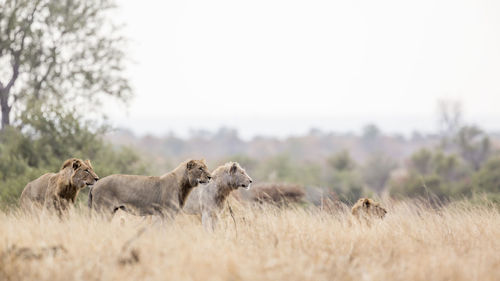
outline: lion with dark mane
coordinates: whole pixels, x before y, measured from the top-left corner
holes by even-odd
[[[204,160],[189,160],[182,163],[172,171],[159,177],[151,176],[127,175],[111,175],[102,179],[90,190],[88,203],[90,208],[98,211],[110,217],[118,210],[120,209],[132,214],[143,216],[150,215],[158,215],[162,217],[173,217],[184,205],[188,196],[194,187],[201,183],[208,183],[211,177]]]
[[[43,175],[37,179],[27,184],[22,193],[20,199],[20,205],[25,209],[30,209],[36,206],[40,207],[44,206],[49,209],[57,211],[61,215],[64,210],[67,210],[70,204],[74,204],[76,198],[80,190],[87,186],[91,186],[96,183],[99,178],[93,169],[89,160],[83,161],[74,157],[65,161],[58,173],[48,173]]]

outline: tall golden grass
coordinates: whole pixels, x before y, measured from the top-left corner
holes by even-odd
[[[0,214],[0,280],[500,280],[500,215],[498,210],[488,205],[473,205],[466,202],[451,204],[438,209],[429,208],[425,204],[412,202],[384,202],[389,212],[385,219],[368,225],[354,221],[347,210],[325,211],[318,209],[296,208],[281,209],[263,206],[234,206],[236,225],[230,216],[223,217],[215,233],[206,232],[196,217],[181,215],[172,222],[143,221],[127,216],[109,222],[101,218],[89,216],[84,208],[73,211],[65,221],[45,214],[37,216],[27,215],[14,211]]]

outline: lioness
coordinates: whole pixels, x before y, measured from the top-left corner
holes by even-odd
[[[65,161],[58,173],[48,173],[43,175],[37,179],[27,184],[22,193],[20,199],[20,206],[25,209],[30,209],[35,206],[53,208],[60,213],[69,206],[69,204],[74,202],[79,191],[86,186],[91,186],[99,179],[93,169],[89,160],[83,161],[74,157]]]
[[[110,175],[100,180],[89,192],[89,208],[97,210],[110,217],[119,209],[142,216],[147,215],[159,215],[163,217],[175,215],[184,205],[186,198],[194,187],[201,183],[208,183],[211,177],[204,160],[189,160],[184,162],[172,171],[160,177],[150,176],[126,175]]]
[[[214,170],[212,174],[213,180],[208,184],[201,186],[194,190],[188,198],[183,210],[187,213],[201,215],[203,227],[208,230],[214,230],[216,225],[215,225],[224,207],[224,204],[228,195],[233,191],[241,187],[245,189],[249,189],[252,179],[247,174],[244,169],[243,170],[237,162],[229,162]]]
[[[387,211],[382,207],[381,207],[379,203],[374,201],[374,200],[367,198],[360,198],[352,208],[351,212],[358,220],[362,218],[366,220],[367,220],[373,217],[379,218],[381,219],[386,215]]]

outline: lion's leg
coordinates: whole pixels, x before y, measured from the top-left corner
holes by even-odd
[[[46,207],[49,211],[57,214],[59,218],[62,218],[63,214],[63,210],[64,208],[60,199],[56,196],[49,196],[51,197],[47,198],[45,203]]]
[[[60,204],[59,202],[60,208],[59,215],[61,218],[69,216],[70,208],[73,208],[71,207],[75,205],[70,202],[73,202],[65,199],[60,199]]]
[[[162,204],[152,204],[150,208],[146,211],[147,215],[156,215],[160,217],[162,221],[167,222],[172,222],[174,221],[177,214],[179,213],[180,209],[177,205],[170,202],[166,202]]]
[[[216,219],[213,213],[209,211],[203,211],[202,214],[202,224],[205,229],[205,230],[213,232],[215,231],[216,223]]]
[[[177,213],[177,211],[175,210],[164,209],[159,212],[154,212],[153,215],[158,215],[156,216],[160,217],[162,222],[166,222],[170,223],[174,221]]]
[[[107,206],[102,206],[96,209],[97,210],[99,215],[100,215],[106,220],[110,222],[114,217],[116,213],[120,210],[127,212],[124,206],[120,206],[106,205]]]
[[[58,204],[55,197],[53,196],[47,196],[45,200],[44,205],[45,209],[49,210],[50,211],[56,210]]]
[[[114,200],[107,198],[106,194],[95,193],[94,194],[95,190],[92,195],[93,196],[91,204],[91,210],[93,210],[96,215],[100,216],[106,220],[111,221],[117,211],[124,208],[122,204],[120,204]]]

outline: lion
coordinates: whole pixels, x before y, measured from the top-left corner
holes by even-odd
[[[143,216],[152,215],[158,215],[163,218],[173,218],[185,204],[186,200],[192,189],[200,184],[208,183],[212,179],[204,160],[187,160],[182,163],[172,171],[159,177],[151,176],[127,175],[110,175],[100,180],[89,192],[89,197],[88,204],[89,208],[97,211],[110,218],[120,209],[132,214]]]
[[[79,191],[86,186],[91,186],[97,182],[99,178],[93,169],[89,160],[83,161],[76,158],[72,158],[65,161],[58,173],[48,173],[43,175],[37,179],[27,184],[22,193],[20,199],[20,204],[22,208],[29,209],[35,206],[48,208],[56,211],[61,215],[64,210],[68,209],[69,205],[74,203]]]
[[[301,185],[284,183],[261,183],[253,188],[249,199],[255,202],[260,203],[265,203],[272,204],[276,206],[283,207],[287,206],[291,204],[303,202],[304,200],[305,193],[304,189]]]
[[[363,219],[368,220],[372,218],[380,218],[380,219],[384,218],[387,212],[383,207],[381,207],[379,203],[371,199],[367,198],[360,198],[352,208],[351,212],[353,216],[355,216],[358,220]]]
[[[248,190],[253,180],[237,162],[229,162],[214,170],[212,174],[213,181],[194,190],[188,198],[183,210],[186,214],[201,215],[202,225],[208,230],[215,230],[216,224],[224,208],[224,203],[231,192],[241,187],[242,188]]]

